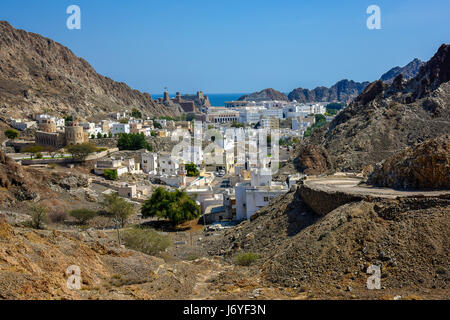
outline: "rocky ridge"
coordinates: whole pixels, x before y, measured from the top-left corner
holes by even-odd
[[[7,21],[0,21],[0,110],[4,116],[18,116],[21,112],[24,116],[37,112],[50,112],[60,115],[75,114],[81,117],[88,117],[135,108],[141,110],[144,115],[152,116],[165,115],[171,116],[180,114],[179,108],[166,106],[156,103],[148,93],[143,93],[132,89],[124,83],[114,81],[97,73],[87,61],[74,55],[71,50],[52,40],[37,34],[13,28]]]
[[[309,139],[309,143],[323,146],[327,151],[336,170],[345,171],[360,171],[368,165],[373,165],[399,152],[409,146],[450,133],[450,46],[443,44],[435,55],[421,68],[419,74],[414,78],[406,81],[401,74],[397,77],[390,86],[380,81],[372,82],[349,106],[339,113],[336,117],[328,126],[315,131]]]

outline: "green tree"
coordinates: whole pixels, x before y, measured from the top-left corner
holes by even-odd
[[[21,151],[25,153],[29,153],[31,158],[32,160],[34,156],[36,156],[44,150],[44,149],[42,146],[38,145],[31,145],[22,149]]]
[[[51,157],[53,160],[59,153],[60,155],[60,150],[57,148],[49,146],[48,146],[44,148],[44,152],[45,150]]]
[[[104,177],[108,180],[113,180],[113,181],[118,179],[118,175],[117,170],[111,169],[105,169],[104,172]]]
[[[118,145],[117,145],[120,150],[136,150],[145,149],[149,150],[149,145],[147,142],[143,133],[129,134],[124,133],[119,135]]]
[[[120,120],[120,123],[123,124],[128,124],[129,120],[125,118],[124,118]]]
[[[117,231],[119,244],[121,243],[120,234],[120,228],[125,226],[126,222],[130,215],[134,212],[134,208],[132,204],[128,202],[123,198],[119,197],[117,193],[111,193],[113,194],[105,195],[103,200],[102,205],[104,209],[108,215],[112,220],[115,223]]]
[[[185,192],[180,190],[168,191],[163,188],[157,188],[150,198],[142,205],[141,212],[143,217],[155,217],[167,219],[175,226],[194,219],[201,216],[200,207]]]
[[[186,119],[184,120],[189,121],[195,120],[195,113],[189,113],[186,115]]]
[[[76,219],[79,223],[84,225],[85,224],[90,220],[94,218],[97,214],[96,212],[88,209],[75,209],[71,211],[70,210],[70,215]]]
[[[63,119],[65,119],[65,126],[69,126],[73,121],[73,117],[74,116],[70,115],[68,116],[67,116]]]
[[[66,147],[67,152],[71,154],[73,159],[78,159],[76,160],[84,161],[88,155],[92,153],[97,152],[98,148],[97,147],[93,145],[88,143],[86,143],[82,144],[70,145]]]
[[[154,121],[153,124],[154,128],[161,129],[162,129],[162,125],[158,122]]]
[[[191,177],[195,177],[199,176],[199,170],[198,170],[196,165],[192,163],[190,164],[185,164],[185,168],[187,172],[187,176]]]
[[[101,132],[98,132],[96,137],[98,138],[96,139],[102,139],[103,136],[102,136]]]
[[[137,108],[133,108],[132,111],[131,116],[135,118],[142,118],[142,114]]]
[[[19,131],[12,129],[6,129],[4,133],[7,138],[13,140],[19,137]]]

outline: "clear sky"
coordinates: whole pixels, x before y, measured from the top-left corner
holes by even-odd
[[[84,58],[100,73],[118,81],[123,81],[134,88],[151,93],[161,93],[166,85],[170,92],[190,93],[199,90],[209,93],[251,92],[269,87],[286,92],[298,87],[311,88],[320,85],[329,86],[344,78],[360,81],[373,81],[393,66],[406,64],[415,57],[427,61],[442,43],[450,43],[450,1],[446,0],[339,0],[270,0],[78,0],[1,0],[0,5],[0,20],[6,20],[15,27],[44,35],[70,48],[76,55]],[[81,30],[68,30],[66,8],[73,3],[81,7]],[[381,30],[370,30],[366,27],[367,7],[374,4],[381,8]]]

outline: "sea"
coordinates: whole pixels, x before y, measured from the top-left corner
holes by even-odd
[[[230,101],[234,101],[247,93],[224,93],[214,94],[203,93],[208,96],[211,104],[211,106],[217,107],[221,107],[225,106],[225,102]],[[163,94],[152,94],[152,96],[155,100],[163,97]],[[175,98],[175,95],[170,95],[171,98]],[[182,96],[184,95],[183,93]]]

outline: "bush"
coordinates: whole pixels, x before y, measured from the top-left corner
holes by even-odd
[[[90,220],[94,218],[97,215],[96,212],[88,209],[75,209],[70,212],[70,215],[76,219],[79,223],[84,225],[85,224]]]
[[[118,179],[118,175],[117,170],[111,169],[105,169],[104,172],[104,177],[108,180],[116,180]]]
[[[44,225],[48,220],[47,212],[47,208],[43,205],[31,205],[30,210],[32,218],[31,222],[29,222],[29,227],[36,229],[44,229]]]
[[[65,212],[61,211],[56,211],[58,212],[53,212],[48,215],[51,222],[52,221],[54,223],[62,223],[67,219],[67,215]]]
[[[19,137],[19,132],[17,130],[11,129],[6,129],[4,133],[7,138],[13,140]]]
[[[197,168],[195,164],[191,163],[192,164],[185,164],[185,168],[187,172],[187,176],[190,177],[195,177],[199,176],[199,170]]]
[[[142,118],[142,114],[137,108],[133,108],[131,115],[132,117],[137,118]]]
[[[259,255],[251,252],[247,252],[249,253],[243,253],[236,256],[236,264],[238,265],[245,266],[249,266],[255,262],[259,259]]]
[[[135,228],[127,230],[123,233],[123,239],[126,246],[134,250],[142,252],[149,255],[154,255],[160,252],[166,250],[170,246],[171,242],[169,236],[161,235],[154,230],[152,230],[141,228]]]

